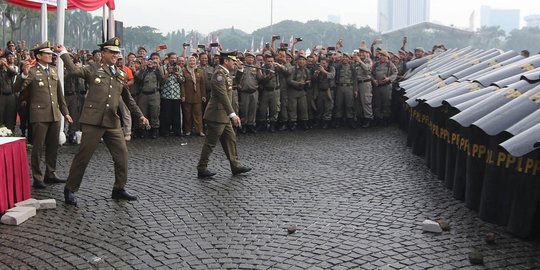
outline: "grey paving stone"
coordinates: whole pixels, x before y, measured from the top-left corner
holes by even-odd
[[[425,165],[424,159],[413,155],[405,145],[406,136],[394,127],[363,130],[336,129],[299,132],[260,133],[255,136],[238,136],[238,150],[242,162],[255,170],[241,177],[231,175],[225,156],[218,145],[209,167],[218,173],[214,179],[202,181],[196,178],[195,164],[201,149],[202,138],[187,137],[188,145],[182,147],[176,138],[160,138],[156,140],[133,140],[129,145],[129,180],[127,190],[140,196],[137,202],[117,202],[110,199],[114,167],[104,145],[99,146],[86,172],[81,188],[77,193],[79,208],[63,204],[63,185],[50,185],[46,190],[31,190],[35,199],[57,199],[57,209],[42,211],[18,227],[0,225],[0,269],[94,269],[87,259],[95,256],[104,258],[102,269],[298,269],[407,269],[458,269],[471,267],[466,254],[475,249],[480,249],[486,257],[486,269],[540,269],[540,246],[534,242],[521,240],[506,233],[502,227],[482,221],[451,194]],[[440,235],[423,234],[419,225],[425,218],[440,218],[450,220],[453,229]],[[64,146],[59,149],[58,171],[59,177],[65,177],[77,148]],[[485,246],[483,236],[487,230],[497,234],[497,246]],[[298,229],[295,234],[287,235],[287,225],[295,224]]]

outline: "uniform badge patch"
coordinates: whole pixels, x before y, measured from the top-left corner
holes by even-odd
[[[222,80],[223,82],[223,76],[219,75],[216,77],[216,80],[221,82]]]

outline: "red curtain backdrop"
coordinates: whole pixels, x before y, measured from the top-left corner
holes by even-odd
[[[26,147],[26,141],[23,137],[14,141],[0,144],[0,215],[8,209],[13,207],[15,203],[31,198],[30,177]]]
[[[68,0],[68,5],[67,9],[74,9],[78,8],[87,11],[92,11],[100,8],[106,5],[113,10],[115,9],[115,5],[114,0]],[[7,2],[16,5],[26,8],[34,9],[39,10],[41,9],[41,4],[39,3],[26,0],[7,0]],[[56,6],[47,5],[48,11],[56,11]]]

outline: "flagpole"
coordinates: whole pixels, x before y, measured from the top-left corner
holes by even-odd
[[[271,30],[271,34],[273,34],[273,0],[271,0],[271,5],[270,10],[271,14],[270,18]]]
[[[102,25],[103,31],[102,42],[105,42],[107,39],[108,35],[107,18],[106,6],[105,4],[102,8],[102,12],[103,14],[102,18],[103,20]]]
[[[65,16],[65,10],[67,1],[59,0],[61,1],[57,1],[57,35],[56,39],[58,44],[64,44],[64,38]],[[64,67],[63,62],[58,56],[57,61],[57,67],[58,83],[61,85],[62,93],[64,92]],[[60,125],[61,127],[59,137],[59,144],[62,144],[66,142],[66,136],[64,132],[64,119],[63,116],[60,120]]]
[[[110,8],[108,8],[109,13],[108,24],[108,35],[107,40],[111,38],[115,37],[115,26],[114,11]]]
[[[48,25],[47,18],[47,5],[44,1],[41,5],[41,42],[45,42],[48,38],[48,30],[47,23]]]

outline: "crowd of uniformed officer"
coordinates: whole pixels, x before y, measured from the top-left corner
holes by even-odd
[[[308,56],[304,50],[294,50],[300,39],[294,39],[293,44],[276,44],[279,36],[273,36],[263,51],[238,53],[238,62],[233,71],[233,108],[243,121],[239,133],[256,133],[262,131],[279,131],[318,128],[325,128],[387,126],[391,118],[392,89],[405,73],[405,63],[411,59],[423,57],[426,52],[421,48],[415,48],[414,53],[405,50],[406,38],[400,51],[395,54],[379,47],[381,40],[374,40],[369,48],[364,41],[354,53],[342,52],[343,40],[339,40],[334,47],[316,46]],[[217,47],[200,48],[187,55],[185,46],[180,54],[173,52],[161,55],[166,46],[160,46],[150,54],[144,47],[120,59],[117,64],[126,74],[131,93],[144,115],[150,122],[150,130],[133,120],[125,104],[119,104],[124,128],[125,139],[138,138],[193,135],[205,137],[203,114],[211,88],[210,79],[219,60],[218,56],[221,48],[218,43]],[[2,90],[0,104],[9,104],[0,109],[0,123],[14,129],[17,107],[22,118],[20,128],[24,135],[30,132],[24,120],[28,116],[21,104],[27,105],[23,97],[16,98],[10,87],[22,64],[36,59],[32,55],[22,56],[27,51],[22,47],[12,50],[14,43],[10,41],[0,59],[0,86]],[[67,106],[74,123],[67,128],[67,139],[69,143],[76,143],[76,132],[80,130],[78,119],[88,87],[87,83],[67,72],[64,81],[64,94]],[[81,66],[92,65],[101,61],[101,52],[80,50],[68,52],[75,64]]]

